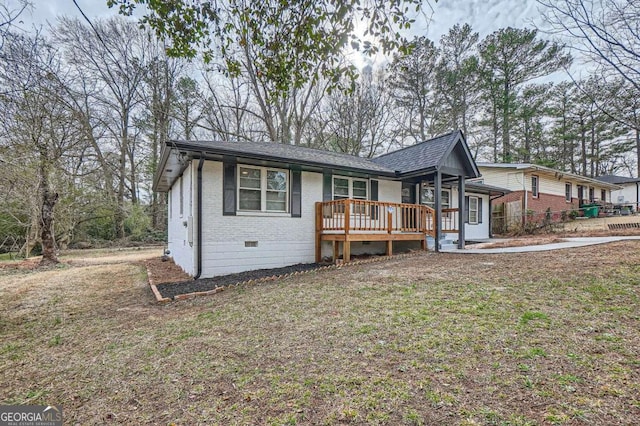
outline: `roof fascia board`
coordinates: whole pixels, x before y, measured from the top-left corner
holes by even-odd
[[[481,164],[479,167],[520,170],[525,172],[534,171],[544,172],[552,174],[560,174],[579,182],[593,184],[607,187],[611,189],[620,189],[619,185],[609,183],[592,178],[579,175],[569,172],[565,172],[547,167],[528,163],[524,164],[510,164],[490,163]]]
[[[172,143],[181,151],[185,151],[189,153],[195,158],[197,158],[204,153],[207,158],[214,161],[222,161],[212,156],[221,156],[226,161],[234,158],[236,162],[240,161],[244,159],[259,161],[270,161],[279,164],[288,164],[292,166],[307,166],[319,169],[328,169],[358,173],[368,174],[367,175],[393,178],[397,178],[397,173],[390,170],[388,172],[384,171],[366,169],[354,167],[344,167],[333,164],[329,164],[311,161],[301,161],[268,155],[239,152],[222,148],[208,149],[195,148],[179,142]]]

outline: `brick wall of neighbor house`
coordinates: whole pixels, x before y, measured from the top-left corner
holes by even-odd
[[[578,201],[576,197],[572,198],[572,202],[567,202],[564,196],[562,196],[540,192],[537,198],[532,197],[531,192],[527,191],[527,210],[533,211],[533,215],[529,217],[535,220],[540,220],[545,218],[547,208],[550,208],[552,213],[552,220],[555,221],[561,220],[563,210],[569,212],[578,208]],[[504,203],[518,201],[522,202],[524,195],[524,191],[515,191],[493,200],[494,206]]]
[[[221,162],[206,161],[203,170],[203,255],[202,276],[207,277],[256,269],[281,267],[298,263],[306,263],[313,262],[315,258],[315,202],[322,199],[322,174],[302,172],[302,213],[300,218],[293,218],[288,215],[275,215],[260,213],[239,213],[235,216],[222,216],[222,174],[223,166]],[[257,247],[246,247],[245,243],[257,242]]]
[[[192,163],[184,171],[182,177],[177,180],[169,191],[168,220],[168,247],[171,256],[176,264],[180,266],[184,271],[192,275],[195,274],[193,242],[192,238],[194,210],[194,187],[193,182],[194,168]],[[182,178],[183,202],[183,211],[180,215],[180,196],[181,180]]]

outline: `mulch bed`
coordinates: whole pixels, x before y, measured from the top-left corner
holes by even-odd
[[[178,295],[193,293],[210,291],[219,288],[246,282],[251,281],[255,281],[271,277],[276,277],[314,270],[324,265],[316,263],[309,263],[307,264],[298,264],[286,267],[267,269],[262,269],[214,277],[195,280],[170,283],[157,284],[156,287],[163,297],[168,298],[173,298]]]

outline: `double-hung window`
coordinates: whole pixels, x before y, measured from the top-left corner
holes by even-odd
[[[479,223],[479,204],[478,197],[472,196],[468,196],[468,209],[469,215],[468,220],[469,224],[474,224],[474,225]]]
[[[349,199],[360,200],[368,200],[368,181],[365,179],[353,178],[349,177],[333,176],[333,200]],[[366,206],[362,205],[356,205],[353,212],[360,214],[367,212]]]
[[[284,170],[260,167],[239,166],[238,181],[238,198],[239,202],[238,206],[240,211],[284,212],[288,212],[288,172]]]
[[[435,209],[435,193],[434,188],[427,183],[428,182],[423,182],[421,186],[420,196],[421,198],[420,203]],[[441,209],[449,209],[451,205],[450,202],[450,190],[441,190]]]
[[[531,187],[532,195],[535,199],[536,198],[539,196],[539,177],[534,175],[535,176],[531,176]]]
[[[572,184],[570,183],[566,183],[565,186],[565,199],[567,202],[571,202],[572,200]]]

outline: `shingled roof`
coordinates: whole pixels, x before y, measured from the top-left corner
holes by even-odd
[[[293,145],[265,142],[236,142],[214,141],[174,141],[170,143],[179,149],[198,150],[215,154],[231,155],[245,158],[264,159],[289,162],[296,164],[358,170],[390,176],[395,176],[395,170],[375,163],[368,159],[347,154]]]
[[[413,173],[431,173],[442,165],[463,168],[468,177],[479,177],[478,173],[461,131],[456,131],[371,159],[340,153],[293,145],[264,142],[191,141],[176,140],[167,142],[163,151],[159,169],[154,182],[154,190],[159,191],[168,190],[186,166],[184,158],[201,158],[217,160],[232,158],[249,161],[253,164],[277,164],[283,167],[297,167],[302,169],[315,171],[328,169],[381,177],[402,178]]]
[[[635,183],[640,182],[640,178],[627,177],[623,176],[611,175],[604,175],[595,178],[598,180],[608,183],[616,184],[621,185],[619,184]]]
[[[405,175],[417,172],[426,172],[433,171],[441,167],[449,160],[449,156],[457,146],[460,153],[464,152],[463,156],[467,158],[462,160],[468,164],[464,165],[472,170],[468,177],[478,177],[479,173],[472,158],[461,131],[455,131],[416,144],[399,150],[388,153],[372,159],[372,161],[378,164],[397,171],[401,175]]]
[[[382,155],[371,160],[376,163],[401,172],[407,172],[436,167],[455,141],[459,136],[459,132],[452,132],[405,148]]]

